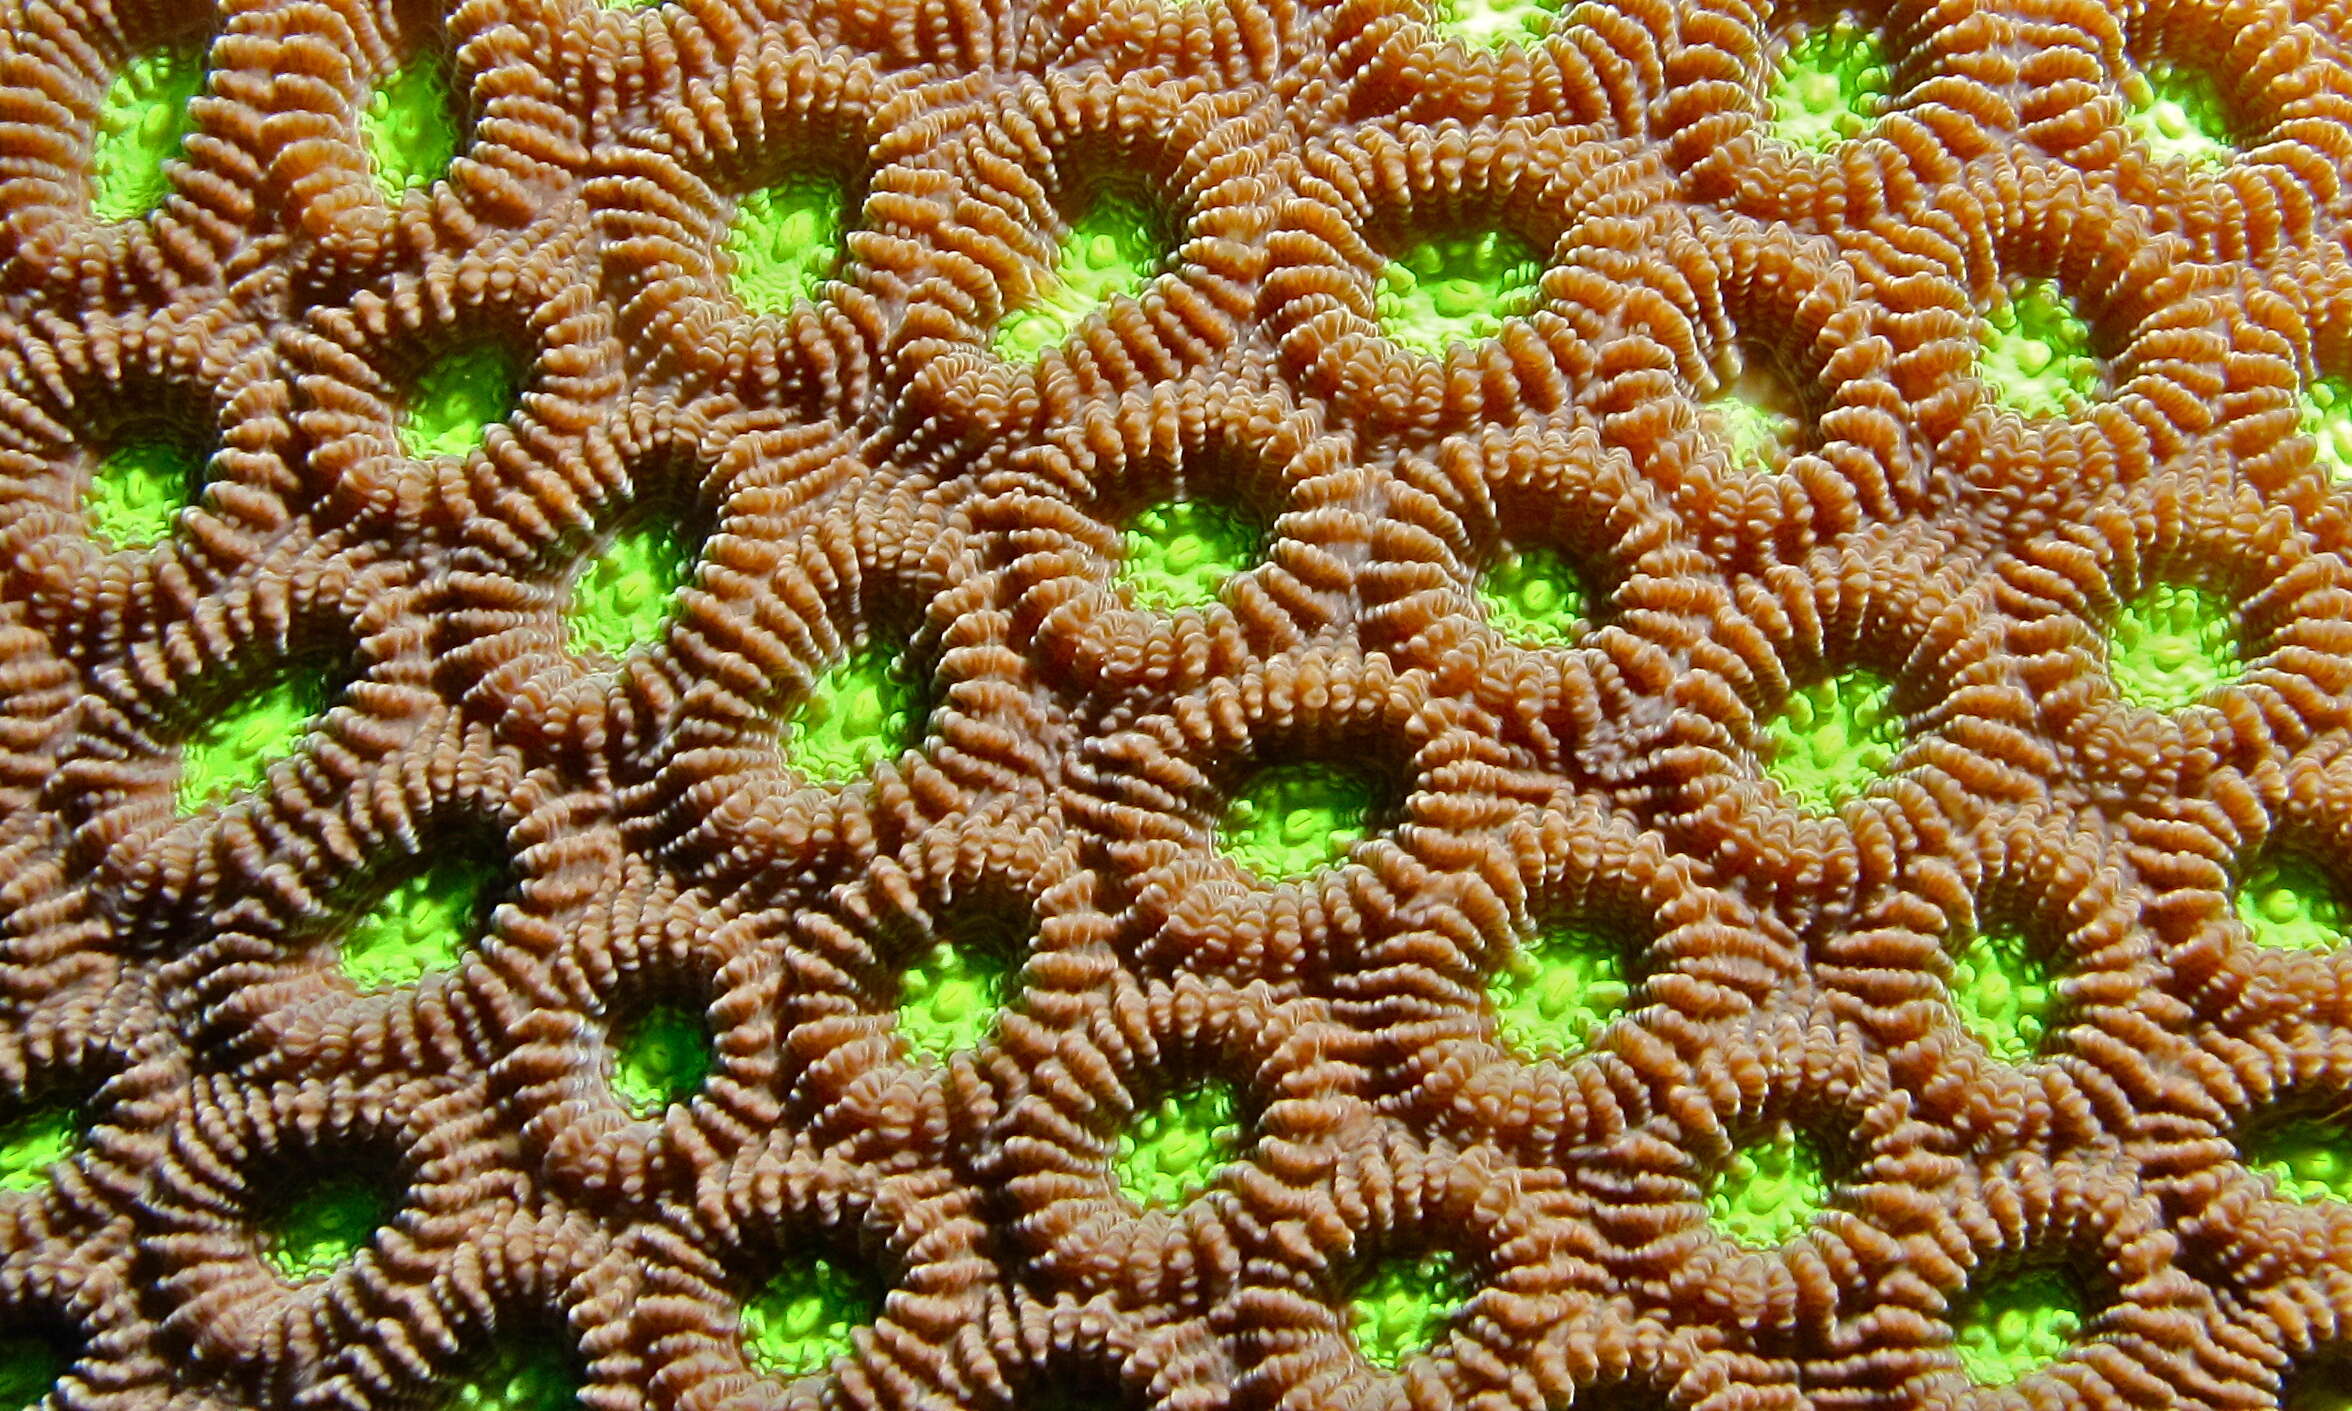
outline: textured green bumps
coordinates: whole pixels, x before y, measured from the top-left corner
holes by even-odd
[[[1622,946],[1592,931],[1567,927],[1551,930],[1512,952],[1489,981],[1488,990],[1501,1038],[1515,1052],[1529,1057],[1568,1058],[1585,1049],[1626,1006],[1635,988]]]
[[[1590,605],[1579,576],[1563,555],[1541,546],[1507,547],[1481,578],[1477,592],[1490,626],[1516,644],[1529,647],[1561,647],[1571,644],[1585,629]]]
[[[1239,865],[1263,879],[1274,880],[1300,876],[1344,859],[1354,844],[1369,834],[1376,789],[1368,776],[1340,764],[1316,762],[1281,765],[1260,771],[1231,802],[1221,832],[1226,853]]]
[[[2031,1269],[1994,1280],[1981,1292],[1971,1294],[1956,1330],[1955,1349],[1968,1376],[1981,1386],[2004,1386],[2036,1373],[2065,1354],[2088,1321],[2083,1302],[2070,1280],[2054,1269]]]
[[[411,190],[428,187],[446,173],[461,146],[463,123],[446,58],[436,53],[422,51],[377,84],[361,117],[362,136],[379,189],[388,200],[399,201]]]
[[[47,1184],[51,1166],[71,1156],[81,1139],[77,1113],[62,1107],[41,1107],[22,1113],[0,1127],[0,1191],[26,1192],[41,1189]]]
[[[2149,588],[2120,611],[2106,640],[2109,676],[2126,703],[2167,713],[2191,704],[2240,675],[2243,665],[2234,609],[2223,597],[2195,585],[2160,583]]]
[[[740,1317],[741,1337],[747,1360],[757,1371],[783,1382],[827,1371],[837,1360],[855,1353],[855,1330],[874,1321],[880,1304],[869,1287],[844,1266],[823,1258],[811,1258],[790,1263],[744,1304]]]
[[[291,672],[241,696],[182,744],[178,804],[186,814],[255,790],[264,781],[269,766],[294,752],[327,705],[330,693],[325,679],[315,673]]]
[[[1238,1093],[1231,1084],[1208,1080],[1173,1091],[1142,1112],[1119,1137],[1112,1165],[1120,1191],[1141,1207],[1174,1207],[1183,1205],[1213,1182],[1218,1171],[1239,1151],[1243,1131]]]
[[[664,1003],[650,1007],[622,1030],[616,1041],[611,1082],[615,1094],[631,1114],[642,1119],[656,1118],[672,1104],[688,1100],[700,1089],[712,1066],[710,1038],[700,1016],[679,1005]]]
[[[2235,151],[2232,125],[2219,86],[2205,73],[2173,62],[2150,63],[2126,85],[2127,125],[2157,159],[2202,167],[2217,167],[2227,163]]]
[[[2070,416],[2079,413],[2100,390],[2104,374],[2092,347],[2092,329],[2070,300],[2052,280],[2034,279],[2018,282],[1984,319],[1978,365],[1997,402],[2027,417]]]
[[[1376,293],[1376,312],[1386,336],[1404,348],[1430,356],[1442,356],[1453,345],[1473,345],[1497,335],[1507,320],[1528,314],[1540,303],[1541,256],[1507,231],[1483,230],[1423,240],[1384,267]]]
[[[978,1045],[991,1030],[1014,985],[1018,967],[1007,953],[1013,948],[992,937],[959,943],[942,939],[901,973],[897,1025],[910,1052],[921,1060],[938,1063]]]
[[[992,341],[998,355],[1010,361],[1031,361],[1066,339],[1088,316],[1115,298],[1137,294],[1167,261],[1159,220],[1148,204],[1120,191],[1098,192],[1084,215],[1073,223],[1062,240],[1053,269],[1020,305],[1004,313]]]
[[[839,183],[821,176],[795,175],[777,184],[752,191],[738,200],[722,247],[729,260],[731,287],[745,308],[756,314],[781,315],[815,296],[840,263],[846,206]]]
[[[170,190],[165,163],[179,154],[184,140],[195,130],[189,104],[201,93],[205,77],[205,57],[200,45],[173,45],[134,56],[101,97],[96,139],[91,158],[92,212],[103,222],[141,219],[162,204]]]
[[[2275,949],[2324,952],[2345,944],[2348,919],[2334,880],[2309,859],[2290,854],[2267,859],[2250,874],[2236,892],[2235,905],[2238,916],[2258,944]]]
[[[806,778],[830,786],[848,784],[877,763],[897,756],[918,741],[924,714],[905,654],[869,646],[822,673],[787,721],[785,748],[790,761]]]
[[[204,474],[205,457],[173,436],[139,435],[127,439],[102,459],[94,471],[84,500],[92,528],[108,548],[143,549],[172,534],[180,511],[191,503]]]
[[[1434,1348],[1459,1310],[1476,1292],[1476,1285],[1451,1252],[1437,1251],[1414,1258],[1392,1258],[1378,1265],[1357,1291],[1349,1306],[1351,1334],[1359,1352],[1375,1366],[1392,1372]]]
[[[290,1204],[268,1230],[264,1248],[265,1259],[288,1281],[300,1282],[326,1276],[366,1245],[388,1216],[388,1204],[379,1189],[355,1176],[332,1178],[305,1191]]]
[[[2059,996],[2054,977],[2024,935],[2008,929],[1974,935],[1953,955],[1950,994],[1965,1028],[2000,1062],[2021,1064],[2039,1055],[2054,1029]]]
[[[572,586],[566,619],[569,645],[575,653],[620,657],[632,649],[659,640],[674,610],[678,591],[692,575],[696,554],[677,535],[674,524],[650,517],[616,532],[582,569]]]
[[[1772,134],[1782,141],[1805,150],[1822,151],[1863,135],[1891,97],[1891,66],[1877,32],[1842,14],[1828,24],[1808,29],[1791,44],[1782,58],[1768,96]]]
[[[1260,533],[1244,516],[1223,507],[1199,500],[1173,499],[1140,510],[1123,533],[1118,580],[1138,607],[1164,611],[1207,608],[1217,602],[1228,579],[1248,569],[1260,557]]]
[[[1728,1239],[1752,1249],[1774,1249],[1804,1230],[1826,1205],[1830,1189],[1820,1152],[1811,1140],[1785,1125],[1762,1141],[1738,1148],[1710,1186],[1706,1200],[1710,1220]]]
[[[1799,689],[1768,723],[1767,773],[1808,810],[1828,814],[1883,775],[1903,747],[1904,719],[1892,706],[1893,685],[1873,672],[1856,669]]]

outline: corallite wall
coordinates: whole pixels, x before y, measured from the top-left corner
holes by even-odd
[[[1055,1411],[2344,1411],[2352,1391],[2352,28],[2343,0],[1909,0],[1850,10],[1726,0],[675,0],[631,9],[576,0],[0,0],[0,1410]]]

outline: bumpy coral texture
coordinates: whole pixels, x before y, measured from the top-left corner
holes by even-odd
[[[2344,1411],[2352,1399],[2352,13],[2343,0],[1313,0],[0,0],[0,1408],[946,1411]]]

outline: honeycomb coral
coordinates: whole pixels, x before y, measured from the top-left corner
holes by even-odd
[[[2352,1405],[2352,12],[2342,0],[1888,0],[0,0],[0,1407],[785,1411],[2295,1411]]]

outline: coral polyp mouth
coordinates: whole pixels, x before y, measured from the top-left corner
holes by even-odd
[[[1167,264],[1171,256],[1162,218],[1148,198],[1116,184],[1094,191],[1062,233],[1052,264],[1027,297],[1007,311],[994,332],[992,345],[1001,358],[1026,363],[1068,338],[1085,320],[1116,299],[1137,295]]]
[[[2088,1321],[2083,1299],[2072,1280],[2057,1269],[2034,1269],[1997,1278],[1981,1291],[1973,1291],[1965,1316],[1958,1325],[1955,1349],[1967,1377],[1978,1386],[2006,1386],[2042,1371],[2070,1349]]]
[[[1799,149],[1823,151],[1865,135],[1893,96],[1890,59],[1877,32],[1851,15],[1842,14],[1803,29],[1786,49],[1773,76],[1767,98],[1771,132],[1779,140]]]
[[[2077,304],[2053,280],[2023,280],[1984,319],[1978,365],[1998,404],[2030,417],[2068,416],[2080,412],[2101,390],[2105,376],[2092,346],[2092,330]]]
[[[1441,1250],[1413,1258],[1391,1258],[1374,1269],[1348,1304],[1352,1337],[1359,1352],[1374,1367],[1393,1372],[1434,1349],[1445,1334],[1446,1327],[1477,1288],[1454,1254]]]
[[[2134,72],[2126,86],[2129,127],[2157,160],[2204,167],[2224,165],[2234,154],[2233,126],[2220,90],[2211,76],[2197,68],[2174,62],[2159,62]]]
[[[1509,320],[1523,317],[1540,305],[1540,254],[1516,235],[1496,229],[1443,234],[1413,243],[1385,265],[1378,280],[1377,311],[1383,332],[1400,346],[1425,355],[1442,356],[1449,348],[1475,344],[1495,337]]]
[[[844,194],[838,182],[824,174],[796,174],[740,197],[730,220],[722,247],[731,267],[731,288],[748,311],[779,316],[817,297],[824,283],[838,271],[847,216]]]
[[[387,200],[396,201],[441,179],[461,149],[463,124],[448,59],[428,50],[418,53],[379,81],[360,119],[365,145],[378,188]]]
[[[1225,850],[1235,863],[1261,878],[1271,880],[1300,876],[1343,861],[1356,842],[1368,836],[1374,827],[1378,785],[1367,773],[1340,763],[1300,762],[1277,765],[1258,772],[1232,800],[1221,830]]]
[[[146,216],[161,205],[171,190],[166,163],[179,156],[183,144],[195,128],[189,107],[206,81],[205,53],[201,45],[175,43],[133,57],[108,87],[100,104],[95,148],[91,157],[91,206],[98,219],[109,221],[135,220]]]
[[[1830,1187],[1820,1149],[1809,1135],[1784,1125],[1761,1140],[1739,1148],[1710,1184],[1706,1203],[1711,1224],[1734,1243],[1753,1249],[1775,1249],[1804,1231],[1820,1214],[1828,1199]]]
[[[1231,1084],[1213,1080],[1194,1083],[1166,1095],[1120,1135],[1113,1164],[1117,1188],[1140,1207],[1183,1205],[1213,1182],[1219,1170],[1241,1150],[1243,1130],[1238,1094]]]
[[[145,549],[172,536],[182,510],[194,501],[203,479],[205,456],[167,429],[135,428],[94,467],[85,502],[94,536],[110,548]]]

